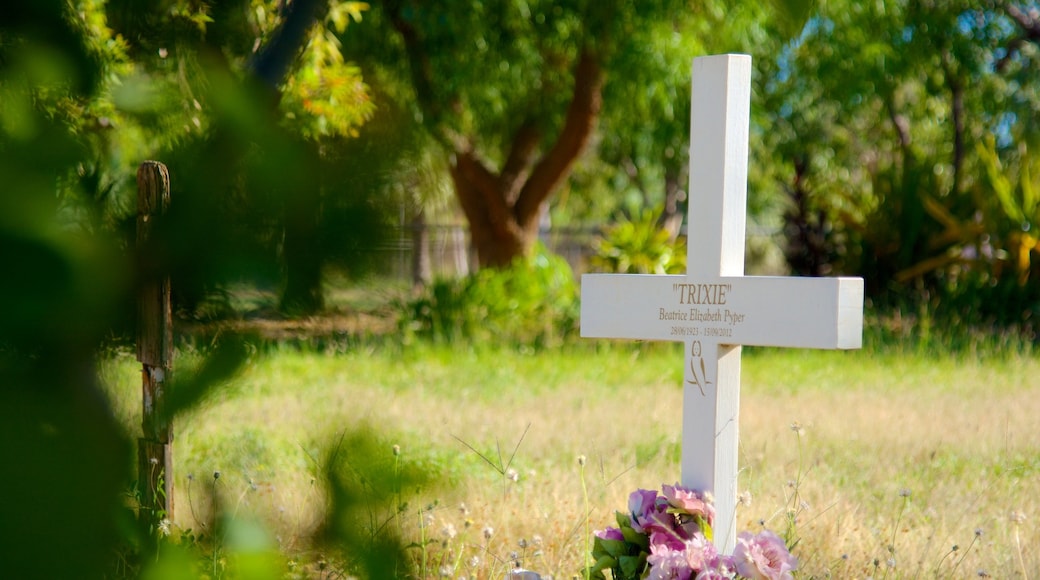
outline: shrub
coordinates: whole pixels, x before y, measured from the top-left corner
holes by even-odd
[[[674,240],[669,232],[659,226],[658,219],[658,212],[646,210],[633,220],[625,219],[606,229],[603,236],[596,242],[596,254],[591,260],[593,267],[601,271],[616,273],[666,274],[682,273],[685,269],[686,255],[684,243]]]
[[[539,247],[532,258],[517,261],[506,269],[485,269],[473,275],[457,279],[440,279],[431,284],[423,294],[404,305],[403,330],[406,336],[419,336],[439,342],[474,341],[510,341],[524,346],[544,347],[558,344],[574,334],[577,327],[579,307],[577,286],[571,269],[565,260]]]

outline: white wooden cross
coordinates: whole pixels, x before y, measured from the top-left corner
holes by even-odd
[[[720,55],[693,60],[687,274],[676,276],[624,274],[585,274],[581,281],[581,333],[582,337],[685,341],[685,365],[681,481],[684,486],[713,492],[716,506],[715,541],[721,553],[732,553],[735,543],[739,400],[741,345],[842,349],[861,347],[863,286],[860,278],[743,277],[744,266],[751,58],[745,55]]]

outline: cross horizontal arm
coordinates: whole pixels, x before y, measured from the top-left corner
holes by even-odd
[[[852,349],[861,347],[863,286],[860,278],[726,277],[701,281],[684,276],[589,274],[582,276],[581,337],[671,341],[700,340],[717,344],[838,349]]]

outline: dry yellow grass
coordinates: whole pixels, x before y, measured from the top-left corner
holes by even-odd
[[[582,567],[586,546],[586,505],[590,530],[609,526],[631,491],[677,481],[681,419],[681,354],[672,348],[615,347],[531,356],[496,350],[478,354],[422,348],[417,352],[386,350],[329,355],[286,352],[257,359],[238,380],[179,422],[175,454],[177,527],[199,530],[208,519],[204,486],[215,486],[230,508],[262,518],[288,553],[307,548],[300,540],[321,521],[322,494],[313,481],[312,459],[332,434],[365,423],[375,426],[401,449],[400,459],[447,470],[451,483],[414,499],[399,523],[406,537],[434,539],[425,554],[428,575],[498,577],[515,562],[558,578],[569,578]],[[984,573],[996,578],[1040,577],[1040,532],[1040,361],[1025,358],[997,361],[930,359],[910,356],[769,351],[745,354],[741,419],[741,486],[754,500],[738,510],[738,528],[756,530],[762,525],[797,538],[802,577],[959,578]],[[134,425],[132,363],[115,365],[108,373],[126,422]],[[466,445],[495,460],[509,461],[516,474],[502,475]],[[437,500],[421,519],[418,509]]]

